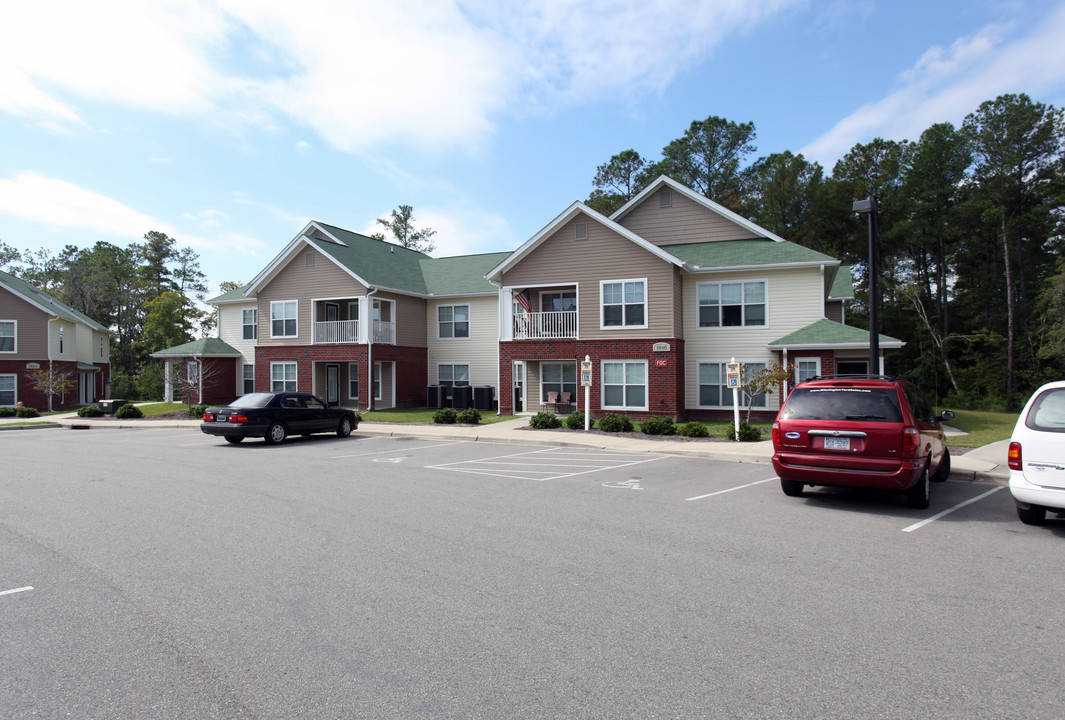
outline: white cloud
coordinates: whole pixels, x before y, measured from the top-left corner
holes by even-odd
[[[46,177],[36,173],[21,173],[10,179],[0,179],[0,212],[49,225],[90,230],[97,233],[139,241],[148,230],[157,230],[171,234],[173,229],[151,217],[132,209],[113,199],[63,180]]]
[[[865,105],[840,121],[829,131],[801,149],[802,155],[830,167],[854,145],[878,137],[897,140],[917,140],[922,132],[934,123],[951,122],[958,125],[985,100],[992,100],[1000,94],[1023,91],[1038,98],[1044,92],[1059,92],[1065,78],[1065,7],[1060,7],[1035,25],[1036,30],[1022,37],[1005,41],[1010,29],[1003,26],[990,26],[973,36],[958,39],[948,48],[934,47],[925,52],[913,67],[900,75],[898,88],[878,101]]]
[[[90,100],[172,114],[208,117],[215,122],[272,129],[285,120],[311,129],[335,148],[356,153],[395,143],[433,150],[482,146],[503,112],[541,112],[610,95],[661,90],[681,71],[710,53],[721,40],[744,31],[802,0],[719,0],[710,4],[678,0],[638,3],[609,0],[549,0],[501,3],[496,0],[309,0],[299,3],[283,0],[99,0],[93,3],[20,3],[6,13],[0,36],[0,110],[54,126],[81,122],[80,104]]]

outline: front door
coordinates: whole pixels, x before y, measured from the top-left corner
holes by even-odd
[[[513,413],[523,412],[523,394],[525,374],[525,364],[521,361],[515,361],[513,369],[513,388],[514,394]]]
[[[326,365],[326,402],[331,406],[339,404],[339,365],[334,364]]]

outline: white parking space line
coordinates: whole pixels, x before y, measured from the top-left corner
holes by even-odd
[[[569,478],[601,471],[617,469],[662,459],[663,456],[648,456],[642,453],[623,454],[597,451],[591,452],[577,452],[555,448],[548,448],[527,452],[430,466],[426,468],[462,473],[516,479],[532,480],[539,482]]]
[[[990,490],[975,497],[958,504],[926,519],[905,528],[901,532],[913,532],[945,516],[991,495],[1003,489],[1006,486],[998,486]]]
[[[401,453],[424,449],[433,449],[453,445],[464,444],[469,441],[437,441],[430,445],[407,447],[402,447],[397,449],[364,453],[351,454],[336,456],[331,456],[331,459],[341,459],[379,455]]]
[[[2,596],[34,590],[33,586],[27,586],[19,588],[4,591],[0,591],[0,596]]]
[[[689,498],[685,501],[695,501],[747,488],[776,480],[776,477],[772,477],[764,480],[757,481],[739,486],[729,488],[706,494]]]

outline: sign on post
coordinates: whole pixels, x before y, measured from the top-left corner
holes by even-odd
[[[726,374],[727,386],[730,388],[738,388],[742,387],[740,363],[735,362],[726,363]]]
[[[585,432],[590,430],[591,415],[590,400],[590,394],[592,382],[592,362],[590,356],[586,355],[584,360],[581,363],[581,384],[585,389],[585,401],[584,405],[585,421]]]
[[[581,361],[581,385],[585,387],[590,387],[592,383],[592,365],[591,361]]]

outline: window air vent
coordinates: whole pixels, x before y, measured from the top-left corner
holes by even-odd
[[[671,190],[667,189],[664,189],[659,192],[660,207],[663,208],[671,207],[672,201]]]
[[[305,262],[307,267],[313,267],[315,263],[314,251],[308,251],[305,255]]]
[[[575,236],[577,240],[584,240],[588,238],[588,226],[587,222],[578,222],[575,226]]]

